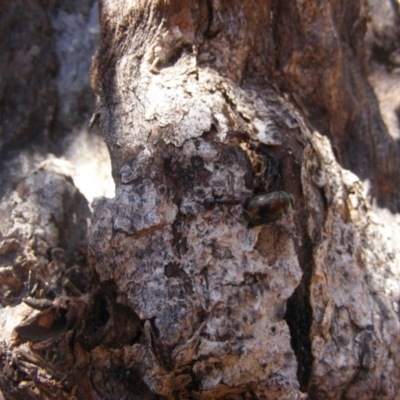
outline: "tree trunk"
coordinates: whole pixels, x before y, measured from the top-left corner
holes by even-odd
[[[367,75],[371,74],[377,88],[390,71],[379,73],[376,45],[395,63],[399,11],[388,2],[369,20],[369,10],[377,9],[374,1],[333,2],[208,0],[135,2],[107,0],[100,1],[100,42],[90,70],[100,124],[110,154],[116,197],[95,199],[88,237],[88,264],[67,268],[76,262],[72,254],[78,248],[87,213],[80,196],[55,161],[23,181],[3,199],[2,252],[15,263],[2,278],[14,291],[0,317],[4,330],[2,390],[5,396],[111,399],[120,398],[147,399],[400,399],[399,246],[396,235],[399,231],[399,174],[398,132],[388,133]],[[24,225],[49,227],[36,246],[23,231]],[[41,220],[19,220],[17,215],[27,215],[25,204],[40,204]],[[31,291],[31,274],[39,269],[41,278],[40,290]],[[34,190],[43,184],[52,200],[46,203]],[[382,39],[384,18],[394,31]],[[46,251],[51,253],[51,262],[44,262]],[[31,255],[31,263],[17,257]]]

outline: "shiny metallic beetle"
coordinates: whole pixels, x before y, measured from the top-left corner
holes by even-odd
[[[217,204],[230,206],[239,205],[243,205],[243,214],[249,223],[249,228],[253,227],[274,221],[289,213],[294,203],[294,199],[292,195],[283,191],[273,191],[275,192],[266,193],[253,196],[245,199],[236,197],[225,199],[218,199],[208,198],[204,200],[203,204],[205,208],[209,210],[214,208]]]
[[[290,212],[294,203],[294,199],[292,195],[283,191],[275,191],[269,193],[257,195],[246,199],[243,204],[243,214],[249,223],[249,227],[252,227],[271,222],[279,219]]]

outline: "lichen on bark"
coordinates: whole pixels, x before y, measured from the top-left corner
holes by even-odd
[[[398,211],[398,152],[395,96],[385,100],[385,76],[390,75],[395,95],[396,38],[398,10],[389,0],[381,7],[376,0],[347,2],[261,1],[101,1],[100,6],[101,41],[91,71],[101,129],[111,155],[116,197],[95,199],[89,235],[89,256],[87,260],[84,241],[89,208],[70,177],[86,197],[93,198],[93,184],[103,181],[99,169],[92,182],[81,180],[90,166],[105,164],[100,140],[80,126],[92,107],[85,75],[70,73],[86,65],[97,34],[94,1],[59,3],[30,0],[29,5],[56,30],[43,30],[35,23],[29,27],[54,36],[55,47],[25,49],[36,61],[38,55],[48,55],[36,74],[49,76],[47,93],[60,92],[58,108],[44,97],[40,103],[46,107],[35,160],[27,149],[34,138],[29,138],[18,154],[4,136],[5,166],[11,175],[0,178],[0,193],[12,188],[0,203],[0,279],[1,299],[0,388],[5,398],[37,398],[230,399],[395,399],[399,397],[399,273],[398,216],[377,207],[386,206],[393,212]],[[378,66],[372,79],[381,102],[390,102],[390,137],[386,130],[367,79],[365,31],[372,56],[390,58],[391,63]],[[268,199],[272,217],[254,220],[242,210],[258,204],[254,199]],[[58,159],[45,162],[50,144],[75,164],[78,174]],[[11,107],[9,122],[22,122],[16,108]],[[63,65],[56,75],[51,61],[55,55]],[[89,35],[80,47],[75,40],[83,31]],[[34,106],[23,115],[38,115]],[[366,14],[377,10],[370,22]]]
[[[103,131],[109,147],[117,186],[115,200],[100,199],[95,204],[89,243],[90,259],[101,281],[115,287],[118,302],[132,309],[142,319],[144,340],[125,350],[128,365],[138,365],[142,377],[153,392],[170,397],[183,395],[205,398],[224,398],[229,395],[252,393],[260,398],[301,398],[296,376],[297,364],[291,347],[289,330],[284,320],[285,303],[301,280],[301,271],[296,253],[295,212],[268,226],[249,228],[242,214],[242,206],[217,206],[210,211],[203,205],[206,198],[248,197],[260,191],[283,189],[301,195],[293,177],[296,173],[300,180],[300,168],[295,166],[296,156],[301,154],[300,144],[289,152],[288,141],[295,142],[294,135],[302,136],[293,114],[285,105],[285,100],[266,88],[261,93],[254,84],[241,88],[234,80],[245,63],[246,46],[235,54],[239,67],[230,78],[202,64],[215,50],[208,41],[203,47],[194,34],[197,27],[181,24],[179,14],[157,22],[154,15],[144,23],[135,13],[156,11],[158,6],[135,6],[124,15],[114,14],[114,3],[104,2],[102,12],[108,24],[92,70]],[[138,35],[135,42],[119,36],[121,31],[114,29],[133,18],[143,29],[131,29],[135,24],[127,26],[127,36]],[[267,257],[266,244],[259,241],[261,230],[264,240],[280,242]],[[127,46],[121,54],[110,54],[115,51],[114,40],[121,40]],[[184,7],[180,13],[182,19],[188,18],[189,8]],[[228,58],[220,57],[221,66],[227,66]],[[111,74],[115,83],[112,87],[108,86]],[[287,170],[293,175],[286,181]],[[116,61],[110,69],[109,59]],[[267,168],[274,162],[278,168]],[[118,103],[109,101],[118,97]]]
[[[400,249],[393,233],[398,232],[400,222],[397,217],[388,219],[388,213],[372,207],[365,195],[365,188],[356,176],[338,165],[326,139],[315,132],[306,151],[302,180],[308,204],[319,204],[310,198],[323,194],[328,209],[322,225],[310,213],[309,226],[310,236],[315,234],[315,226],[319,225],[318,242],[314,250],[314,263],[310,289],[310,299],[313,310],[313,323],[311,332],[314,360],[310,391],[316,398],[337,399],[390,399],[397,398],[399,391],[398,378],[400,325],[398,319],[398,303],[400,294],[399,275]]]

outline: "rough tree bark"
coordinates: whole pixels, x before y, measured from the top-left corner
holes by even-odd
[[[87,207],[69,179],[65,167],[56,160],[45,163],[3,198],[1,234],[2,286],[5,307],[0,316],[4,334],[1,387],[5,397],[48,398],[221,399],[400,399],[399,250],[399,170],[398,125],[388,134],[367,74],[378,90],[385,74],[371,60],[384,53],[396,68],[398,11],[389,1],[369,18],[379,2],[238,1],[126,1],[104,0],[100,2],[100,43],[90,71],[101,129],[111,157],[116,193],[114,198],[95,199],[88,237],[88,260],[75,256],[86,228]],[[287,192],[295,199],[292,211],[260,225],[250,222],[243,211],[257,194]],[[32,204],[43,208],[41,220],[30,220]],[[385,17],[394,32],[384,36],[381,22]],[[42,231],[25,227],[47,227]]]

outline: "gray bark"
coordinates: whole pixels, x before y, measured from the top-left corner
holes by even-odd
[[[286,399],[400,399],[399,253],[398,147],[399,127],[395,122],[398,87],[391,85],[391,103],[382,95],[389,81],[396,82],[398,9],[388,1],[380,8],[373,2],[334,3],[214,1],[140,2],[100,1],[100,42],[90,70],[101,130],[110,153],[116,197],[95,199],[88,234],[88,259],[83,246],[90,209],[70,179],[66,162],[29,158],[38,168],[10,191],[23,172],[2,179],[5,195],[1,202],[0,273],[3,306],[0,316],[3,343],[1,388],[5,398],[113,398]],[[59,129],[47,137],[40,127],[42,143],[84,167],[85,154],[75,156],[70,145],[79,135],[65,132],[80,125],[89,110],[71,107],[86,83],[66,84],[72,67],[82,68],[63,53],[69,30],[58,31],[59,45],[51,54],[63,63],[53,81],[65,101],[57,110],[47,109]],[[266,193],[286,207],[277,192],[291,193],[295,201],[291,212],[267,212],[263,224],[254,224],[245,213],[255,196]],[[65,25],[67,15],[86,15],[87,24],[92,24],[91,2],[86,13],[77,4],[66,10],[47,8],[44,14],[56,29]],[[22,165],[23,147],[13,165]],[[5,135],[4,152],[14,139]],[[87,132],[79,143],[94,141]],[[95,163],[94,145],[86,149]],[[381,110],[368,79],[375,87]]]

